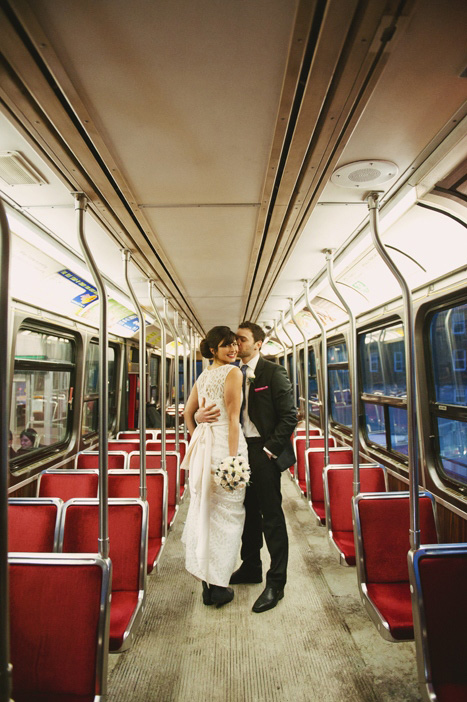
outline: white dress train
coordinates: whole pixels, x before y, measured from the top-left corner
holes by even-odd
[[[230,492],[214,483],[213,475],[220,462],[229,455],[228,434],[228,419],[224,397],[225,380],[233,365],[224,365],[219,367],[205,369],[197,380],[198,397],[200,404],[203,397],[207,405],[214,402],[220,411],[219,420],[214,424],[203,423],[197,426],[194,432],[186,455],[182,467],[189,471],[190,503],[182,539],[186,547],[186,569],[197,578],[218,586],[227,586],[235,566],[239,551],[245,516],[244,504],[245,488]],[[247,445],[240,426],[238,454],[248,459]]]

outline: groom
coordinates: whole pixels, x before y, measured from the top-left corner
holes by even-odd
[[[253,612],[260,613],[275,607],[284,594],[288,556],[288,540],[285,519],[282,508],[281,483],[281,472],[295,463],[295,456],[290,438],[297,421],[291,385],[284,367],[266,360],[259,355],[265,336],[263,329],[255,323],[243,322],[237,331],[238,353],[245,378],[244,385],[245,402],[241,420],[248,447],[249,461],[251,472],[250,485],[246,488],[245,503],[246,514],[241,551],[242,565],[231,575],[230,584],[257,583],[262,582],[262,566],[260,556],[264,534],[271,561],[270,567],[266,575],[266,587],[253,606]],[[196,414],[196,422],[213,421],[216,410],[200,408]]]

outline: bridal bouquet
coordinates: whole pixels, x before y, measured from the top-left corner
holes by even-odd
[[[228,456],[218,466],[214,474],[214,482],[230,492],[245,487],[248,483],[250,476],[250,469],[247,460],[241,456]]]

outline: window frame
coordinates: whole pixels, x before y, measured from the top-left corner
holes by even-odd
[[[82,433],[84,421],[84,410],[86,403],[93,401],[97,401],[99,408],[99,394],[98,390],[94,393],[86,394],[86,377],[88,357],[88,350],[93,346],[99,347],[99,340],[95,337],[91,337],[85,347],[86,351],[84,355],[84,376],[82,402],[82,417],[80,431],[80,439],[87,442],[98,434],[98,427],[86,434]],[[114,353],[114,392],[115,402],[113,406],[115,415],[111,416],[111,405],[109,401],[108,409],[108,432],[112,432],[116,427],[118,412],[118,376],[119,344],[109,340],[108,347],[113,349]],[[111,395],[109,387],[109,399]]]
[[[75,408],[75,394],[77,378],[78,350],[80,341],[78,335],[67,329],[49,324],[44,324],[34,319],[24,318],[17,328],[14,341],[11,380],[13,388],[14,376],[17,371],[56,372],[70,373],[70,378],[67,403],[68,407],[65,435],[60,441],[44,446],[39,446],[26,453],[17,455],[9,460],[9,469],[12,474],[17,474],[26,466],[63,451],[69,444],[72,437]],[[35,333],[52,336],[62,339],[67,339],[70,343],[72,361],[58,361],[39,359],[28,359],[16,358],[16,349],[18,337],[24,331],[29,331]],[[14,400],[11,396],[10,403]]]
[[[347,370],[349,377],[350,407],[351,407],[350,371],[349,362],[348,345],[346,337],[342,335],[327,340],[325,351],[327,360],[328,390],[328,412],[332,425],[338,427],[340,432],[341,431],[351,436],[352,432],[352,424],[346,425],[339,422],[335,419],[332,413],[333,404],[331,400],[331,386],[330,373],[334,370]],[[329,360],[329,348],[343,343],[345,347],[347,356],[347,361],[337,361],[333,362]]]

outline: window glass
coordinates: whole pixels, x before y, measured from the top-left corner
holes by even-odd
[[[373,442],[387,448],[385,415],[383,406],[381,405],[365,402],[364,405],[366,431],[368,439]]]
[[[345,342],[340,343],[328,347],[328,364],[334,363],[347,362],[348,358],[347,350]]]
[[[467,484],[467,423],[451,419],[437,418],[440,457],[443,469],[446,475],[460,483]]]
[[[68,362],[72,362],[72,340],[45,333],[27,329],[21,329],[18,334],[16,344],[15,355],[15,359],[28,360],[39,360],[57,362],[63,361]]]
[[[160,357],[156,355],[151,354],[149,363],[150,385],[150,401],[153,403],[158,404],[158,397],[160,366]],[[183,376],[183,365],[182,361],[179,361],[180,367],[181,379]]]
[[[65,442],[67,436],[73,391],[74,375],[74,340],[46,332],[28,329],[19,329],[16,342],[10,421],[9,454],[11,459]]]
[[[85,391],[83,407],[82,436],[86,436],[90,434],[98,432],[99,404],[98,388],[99,378],[99,344],[93,341],[88,346],[86,358],[85,373]],[[117,404],[116,387],[116,354],[114,346],[109,346],[108,351],[108,428],[111,429],[116,419]]]
[[[315,353],[313,349],[310,349],[308,354],[309,358],[309,410],[312,415],[318,417],[320,416],[320,410],[318,388]]]
[[[466,304],[435,313],[431,321],[430,331],[432,365],[436,403],[467,406],[467,398],[466,394],[467,384],[467,332],[466,328],[467,306]]]
[[[388,407],[390,433],[391,449],[405,455],[408,455],[408,437],[407,414],[407,410],[404,408]]]
[[[363,334],[360,338],[360,354],[362,373],[362,385],[364,393],[397,397],[406,397],[405,351],[403,326],[401,324],[393,327],[376,330]]]
[[[349,371],[346,369],[329,369],[329,387],[331,410],[331,415],[334,421],[346,426],[352,426],[352,417],[351,396],[349,380]]]

